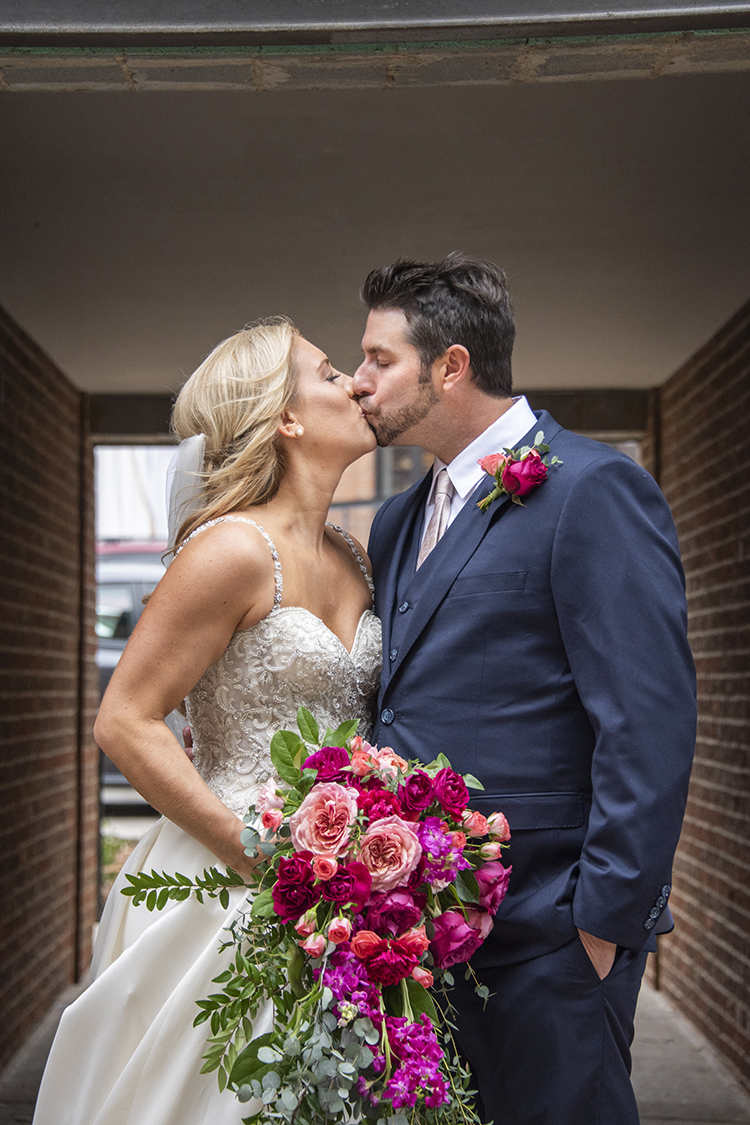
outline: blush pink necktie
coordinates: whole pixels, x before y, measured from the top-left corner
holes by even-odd
[[[443,535],[448,525],[452,497],[455,491],[446,468],[442,468],[437,477],[435,491],[434,509],[425,534],[419,553],[417,564],[418,569]]]

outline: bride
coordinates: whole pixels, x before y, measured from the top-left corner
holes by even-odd
[[[95,950],[90,988],[64,1013],[43,1080],[33,1125],[237,1125],[243,1113],[232,1092],[219,1093],[215,1074],[200,1075],[207,1034],[205,1026],[193,1028],[197,999],[207,996],[232,954],[217,955],[223,931],[246,903],[248,891],[233,890],[228,913],[215,900],[172,902],[161,912],[137,908],[120,893],[125,873],[152,868],[191,875],[220,862],[247,876],[258,859],[244,855],[241,818],[263,782],[274,776],[268,751],[273,732],[294,726],[298,706],[305,705],[325,726],[370,713],[380,673],[380,626],[372,611],[372,583],[359,545],[325,521],[333,492],[345,467],[375,446],[375,439],[352,395],[351,382],[284,317],[243,331],[220,344],[184,385],[174,409],[176,435],[200,446],[201,489],[192,488],[191,510],[178,532],[174,559],[148,604],[112,678],[95,723],[96,741],[141,794],[164,815],[139,842],[108,898]],[[194,741],[193,765],[162,720],[185,698]],[[258,1035],[271,1028],[271,1005],[255,1022]]]

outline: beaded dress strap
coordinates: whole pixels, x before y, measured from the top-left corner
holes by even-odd
[[[218,517],[208,521],[194,529],[175,552],[175,558],[188,542],[201,532],[217,524],[224,522],[243,522],[251,525],[257,529],[264,538],[270,550],[274,565],[274,575],[275,589],[273,605],[274,610],[280,607],[282,598],[283,584],[280,561],[277,549],[271,538],[263,527],[250,518],[230,515]]]
[[[327,525],[342,536],[350,548],[368,585],[374,606],[375,591],[373,581],[368,571],[364,560],[357,546],[351,536],[341,527],[332,523],[328,523]]]

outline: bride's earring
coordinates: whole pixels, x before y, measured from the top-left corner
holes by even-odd
[[[296,437],[301,437],[304,433],[303,427],[301,425],[297,424],[294,429],[294,433]]]

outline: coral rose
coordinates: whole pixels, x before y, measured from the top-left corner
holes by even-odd
[[[322,881],[328,881],[336,874],[338,867],[338,862],[335,856],[325,855],[317,855],[313,858],[312,867],[316,877]]]
[[[319,855],[336,856],[346,849],[350,839],[351,829],[357,815],[357,791],[345,788],[334,781],[315,785],[289,820],[293,844],[298,851],[307,850]]]
[[[429,940],[426,935],[425,925],[422,925],[418,927],[414,927],[402,935],[397,940],[395,945],[403,951],[417,957],[421,956],[429,947]]]
[[[475,810],[466,809],[463,814],[462,823],[464,830],[468,836],[475,837],[481,837],[487,835],[488,831],[488,821],[481,813]]]
[[[301,917],[294,927],[297,933],[302,937],[306,937],[311,935],[317,930],[317,911],[314,909],[310,909]]]
[[[349,940],[352,928],[351,923],[347,918],[339,917],[333,920],[328,927],[327,938],[336,945]]]
[[[483,470],[493,476],[495,475],[499,467],[504,467],[508,460],[507,454],[499,453],[494,453],[478,460],[478,463]]]
[[[422,853],[421,845],[412,826],[396,815],[376,821],[360,839],[360,858],[370,871],[372,878],[372,888],[374,892],[389,891],[405,882],[420,860]]]
[[[365,930],[360,930],[351,941],[351,951],[359,960],[366,960],[381,951],[387,948],[387,941],[371,931]]]

